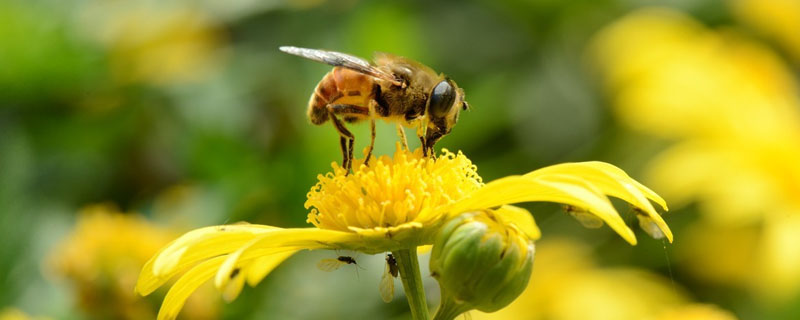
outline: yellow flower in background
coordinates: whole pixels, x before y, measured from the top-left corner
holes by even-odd
[[[27,314],[20,310],[12,308],[5,308],[0,311],[0,320],[44,320],[49,318],[41,317],[33,317]]]
[[[800,201],[800,98],[797,91],[798,85],[789,68],[769,49],[730,30],[710,30],[683,14],[665,9],[647,9],[629,15],[600,32],[594,42],[595,56],[613,96],[616,115],[628,125],[643,132],[676,141],[673,145],[656,157],[648,166],[648,181],[673,203],[682,206],[698,199],[703,216],[701,224],[688,230],[687,239],[698,239],[677,250],[697,278],[724,284],[735,284],[751,288],[765,298],[776,301],[795,295],[800,287]]]
[[[732,32],[717,32],[709,30],[685,15],[666,9],[648,9],[630,15],[610,25],[597,35],[594,45],[596,62],[603,71],[604,79],[613,95],[614,107],[618,117],[631,127],[667,138],[703,137],[722,140],[745,139],[769,141],[773,138],[797,139],[799,135],[797,131],[798,117],[796,109],[798,98],[794,89],[795,83],[790,72],[775,54],[758,44],[744,39]]]
[[[81,309],[97,318],[136,319],[153,318],[158,307],[137,297],[131,289],[135,286],[137,276],[144,263],[163,246],[173,239],[176,233],[157,227],[139,215],[122,213],[112,206],[104,204],[89,206],[82,210],[74,230],[51,253],[47,266],[56,276],[67,279],[74,285]],[[207,294],[198,294],[189,302],[192,307],[188,313],[191,318],[213,318],[217,312],[215,299]]]
[[[334,163],[332,172],[318,176],[319,182],[309,192],[306,207],[311,209],[308,220],[314,228],[281,228],[270,226],[241,224],[206,227],[189,232],[165,247],[144,266],[136,286],[137,293],[147,295],[173,277],[182,274],[167,294],[159,314],[160,319],[175,318],[185,299],[199,285],[212,278],[227,300],[232,300],[239,294],[245,282],[254,286],[292,254],[303,249],[346,249],[372,254],[392,251],[398,260],[419,246],[433,244],[435,236],[445,222],[465,212],[478,211],[494,208],[493,219],[509,228],[514,228],[531,241],[539,238],[539,231],[529,212],[506,204],[533,201],[546,201],[568,204],[596,215],[631,244],[637,243],[634,234],[611,204],[607,196],[618,197],[642,211],[649,222],[671,241],[672,234],[650,201],[654,201],[666,210],[664,200],[613,165],[597,162],[569,163],[543,168],[521,176],[510,176],[484,184],[471,161],[461,153],[455,154],[446,150],[436,159],[424,158],[420,149],[410,153],[398,146],[394,157],[384,156],[371,160],[369,166],[363,165],[363,160],[355,160],[354,171],[350,174]],[[404,269],[401,265],[400,272],[406,286]]]
[[[656,317],[657,320],[735,320],[738,318],[732,313],[713,305],[703,304],[688,304],[676,308],[663,313]]]
[[[800,61],[800,38],[797,34],[797,30],[800,30],[800,1],[788,0],[735,0],[729,1],[737,17],[745,22],[750,24],[781,43],[793,55],[796,60]]]
[[[213,17],[196,7],[159,3],[91,1],[82,9],[79,24],[87,34],[108,48],[113,76],[121,83],[144,82],[158,84],[192,81],[203,77],[216,67],[219,62],[224,37],[220,28],[216,26]]]
[[[692,309],[696,306],[689,303],[685,293],[670,283],[670,280],[644,270],[626,267],[598,267],[592,257],[591,248],[580,242],[564,238],[554,238],[538,242],[534,270],[528,286],[519,298],[509,306],[495,313],[471,312],[472,318],[476,320],[509,319],[532,320],[538,319],[567,320],[589,319],[594,320],[691,319],[674,317],[673,314],[689,314],[684,309]],[[726,320],[736,317],[703,318]]]

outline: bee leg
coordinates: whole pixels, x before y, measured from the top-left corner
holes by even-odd
[[[354,157],[354,139],[352,138],[348,140],[348,168],[350,169],[352,168],[352,164]]]
[[[405,150],[410,150],[408,144],[406,136],[405,131],[401,124],[397,124],[397,126],[398,134],[401,140],[402,145]]]
[[[428,156],[428,148],[425,137],[421,135],[417,137],[420,139],[421,143],[421,147],[423,151],[423,156],[426,157]]]
[[[347,166],[348,159],[347,158],[347,140],[344,136],[340,136],[340,147],[342,154],[343,159],[342,162],[342,167],[349,171],[349,169]]]
[[[352,134],[336,116],[332,112],[330,115],[335,127],[337,131],[340,135],[340,144],[342,148],[343,158],[343,167],[349,172],[352,166],[353,153],[354,137]]]
[[[368,166],[369,165],[369,161],[372,156],[376,135],[376,128],[375,121],[376,120],[372,119],[370,120],[371,138],[370,143],[364,164]]]
[[[367,103],[368,107],[368,114],[370,121],[371,138],[367,154],[365,160],[364,164],[368,166],[373,153],[376,135],[376,127],[375,123],[376,107],[378,106],[378,102],[371,98]]]
[[[428,131],[428,124],[427,120],[423,119],[423,120],[419,122],[416,129],[416,133],[421,143],[421,147],[423,152],[423,156],[427,157],[428,155],[428,145],[427,141]]]
[[[345,158],[347,162],[345,166],[348,170],[352,168],[352,162],[354,158],[354,137],[344,126],[341,120],[336,117],[336,115],[340,115],[344,116],[346,121],[350,122],[355,121],[362,117],[369,115],[369,110],[366,108],[354,105],[346,104],[328,104],[327,108],[338,132],[344,137],[348,139],[347,143],[346,152],[343,149],[343,154],[346,154]]]
[[[436,143],[439,139],[440,140],[443,136],[444,135],[436,131],[428,131],[425,138],[426,146],[425,144],[425,149],[427,149],[426,155],[429,155],[433,158],[437,157],[436,156],[434,147]]]

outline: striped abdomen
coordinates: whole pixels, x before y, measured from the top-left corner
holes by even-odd
[[[375,82],[373,77],[348,69],[341,67],[336,67],[324,76],[317,86],[309,101],[308,114],[309,118],[315,125],[319,125],[327,121],[329,117],[328,105],[336,105],[336,104],[356,106],[368,110],[369,102],[372,98]],[[348,114],[343,115],[346,121],[351,122],[367,118],[367,114]]]

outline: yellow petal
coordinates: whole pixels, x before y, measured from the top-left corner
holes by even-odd
[[[158,319],[174,319],[182,307],[187,297],[201,284],[217,273],[217,286],[221,289],[224,300],[230,301],[236,298],[242,290],[245,281],[252,285],[256,284],[283,261],[300,249],[337,248],[357,243],[360,238],[357,234],[313,228],[282,229],[268,226],[249,226],[243,229],[236,226],[202,228],[188,233],[163,250],[161,254],[169,255],[166,259],[176,260],[167,274],[172,274],[185,269],[189,269],[172,287],[165,298]],[[153,273],[155,261],[162,257],[156,256],[148,262],[142,273],[137,289],[140,293],[153,290],[149,286],[158,287],[165,280]],[[233,240],[233,244],[223,245],[220,241]],[[244,241],[247,234],[250,241]],[[239,247],[231,248],[234,244]]]
[[[673,241],[673,234],[664,220],[656,211],[648,200],[658,203],[666,212],[668,210],[668,206],[663,198],[647,187],[630,177],[620,168],[604,162],[592,161],[593,162],[571,163],[548,167],[543,169],[555,167],[561,167],[567,171],[580,176],[601,188],[603,192],[609,195],[623,200],[631,204],[645,212],[667,238],[670,243]]]
[[[665,210],[669,210],[665,200],[653,191],[630,177],[621,169],[608,163],[596,161],[588,161],[590,162],[567,163],[559,164],[539,169],[525,175],[529,177],[534,177],[543,175],[547,173],[564,173],[576,175],[590,181],[598,186],[610,195],[624,200],[635,205],[639,206],[636,198],[632,192],[636,192],[642,194],[647,198],[659,204]]]
[[[531,213],[527,210],[519,207],[509,205],[505,205],[494,212],[506,222],[514,224],[518,228],[531,240],[538,240],[541,236],[541,232],[536,223]]]
[[[158,316],[159,320],[175,319],[183,306],[186,300],[198,287],[211,278],[218,268],[223,262],[226,257],[222,256],[209,259],[199,264],[182,275],[170,289],[167,294],[160,308]]]
[[[270,226],[252,225],[225,225],[201,228],[188,232],[168,245],[148,261],[144,266],[139,276],[135,291],[142,295],[148,295],[174,276],[184,271],[199,262],[209,258],[232,252],[248,242],[261,233],[278,229]]]
[[[279,229],[271,226],[249,225],[224,225],[201,228],[191,231],[185,234],[166,247],[158,256],[155,261],[153,266],[156,276],[170,271],[183,261],[195,259],[199,256],[204,256],[206,251],[210,251],[208,246],[230,247],[231,242],[238,243],[244,240],[248,241],[252,239],[254,235]],[[202,249],[200,250],[190,250],[192,249]]]
[[[568,194],[572,195],[576,198],[581,200],[585,203],[581,205],[565,202],[565,203],[579,206],[596,215],[605,222],[622,237],[631,244],[635,245],[637,241],[633,232],[627,225],[605,195],[598,190],[591,184],[579,177],[567,176],[561,176],[553,181],[541,181],[542,183],[550,185],[563,191]]]
[[[468,211],[494,207],[502,205],[523,202],[546,201],[567,204],[586,209],[601,218],[614,230],[627,241],[632,244],[636,244],[635,236],[622,219],[605,196],[597,193],[592,186],[576,178],[570,179],[562,177],[562,181],[541,181],[521,176],[510,176],[490,182],[467,198],[455,204],[451,209],[450,214],[456,214]]]
[[[275,260],[266,260],[271,264],[275,265],[271,267],[261,268],[251,277],[247,276],[251,280],[259,280],[281,262],[293,253],[301,249],[316,249],[332,247],[332,243],[337,243],[357,241],[359,237],[355,234],[314,228],[295,228],[291,229],[276,229],[263,234],[244,245],[228,256],[218,271],[215,280],[215,286],[223,290],[228,286],[228,282],[234,277],[230,275],[244,271],[252,265],[250,261],[268,257]],[[258,282],[248,282],[253,285]]]
[[[242,269],[237,269],[238,273],[233,274],[221,289],[223,299],[227,302],[231,302],[236,299],[241,292],[244,286],[245,280],[244,273],[250,268],[246,267],[242,267]]]
[[[287,251],[281,252],[268,256],[258,258],[252,263],[247,274],[247,282],[250,286],[254,286],[262,280],[273,270],[284,261],[290,257],[300,249],[290,249]]]
[[[535,171],[524,176],[539,180],[568,182],[580,181],[589,189],[598,194],[606,194],[624,200],[639,209],[640,213],[646,215],[649,221],[653,222],[662,233],[667,236],[668,240],[672,243],[672,234],[666,223],[656,211],[643,193],[633,184],[634,180],[627,176],[622,176],[614,175],[607,171],[598,170],[593,167],[585,166],[580,163],[571,163],[552,166],[557,168],[548,167],[542,172]],[[644,230],[653,235],[652,228],[648,228]]]

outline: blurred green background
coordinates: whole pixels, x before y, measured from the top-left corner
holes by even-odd
[[[377,50],[410,57],[452,77],[464,90],[472,110],[463,113],[457,126],[437,146],[465,152],[477,165],[485,181],[561,162],[599,160],[613,163],[647,184],[643,175],[651,159],[672,142],[632,128],[614,114],[614,100],[590,54],[590,43],[600,29],[644,6],[665,5],[711,30],[733,30],[766,47],[787,66],[787,75],[797,79],[800,59],[792,59],[792,47],[737,14],[737,1],[537,0],[447,1],[199,0],[193,1],[1,0],[0,11],[0,309],[59,319],[148,318],[158,307],[161,297],[147,297],[144,314],[102,310],[87,299],[87,290],[100,297],[109,289],[100,274],[114,278],[119,269],[101,270],[83,265],[79,277],[54,263],[86,206],[105,203],[130,216],[142,215],[154,226],[174,235],[202,226],[243,221],[287,227],[306,226],[305,194],[320,175],[341,159],[335,130],[330,125],[312,126],[306,117],[307,97],[330,67],[279,52],[280,45],[330,49],[368,58]],[[647,270],[686,299],[730,310],[741,319],[800,319],[800,300],[795,289],[780,298],[763,298],[743,283],[706,281],[682,265],[693,263],[675,252],[695,244],[684,240],[685,231],[702,219],[702,209],[692,200],[664,215],[675,233],[675,245],[652,239],[639,231],[640,244],[632,248],[607,228],[588,231],[555,204],[528,204],[546,239],[567,237],[588,247],[598,267],[626,267]],[[346,268],[328,274],[315,268],[316,260],[337,255],[333,252],[304,252],[289,260],[256,288],[247,288],[238,300],[207,312],[208,318],[251,319],[408,318],[404,297],[386,305],[379,299],[377,285],[384,257],[357,257],[365,270]],[[396,137],[393,125],[380,122],[376,154],[393,153]],[[358,150],[366,146],[369,135],[367,124],[353,126]],[[721,240],[717,251],[721,256],[738,249]],[[437,300],[436,282],[426,279],[430,300]],[[88,259],[94,251],[79,248],[76,260]],[[113,298],[104,305],[137,303]],[[220,298],[213,294],[209,304],[216,305]]]

